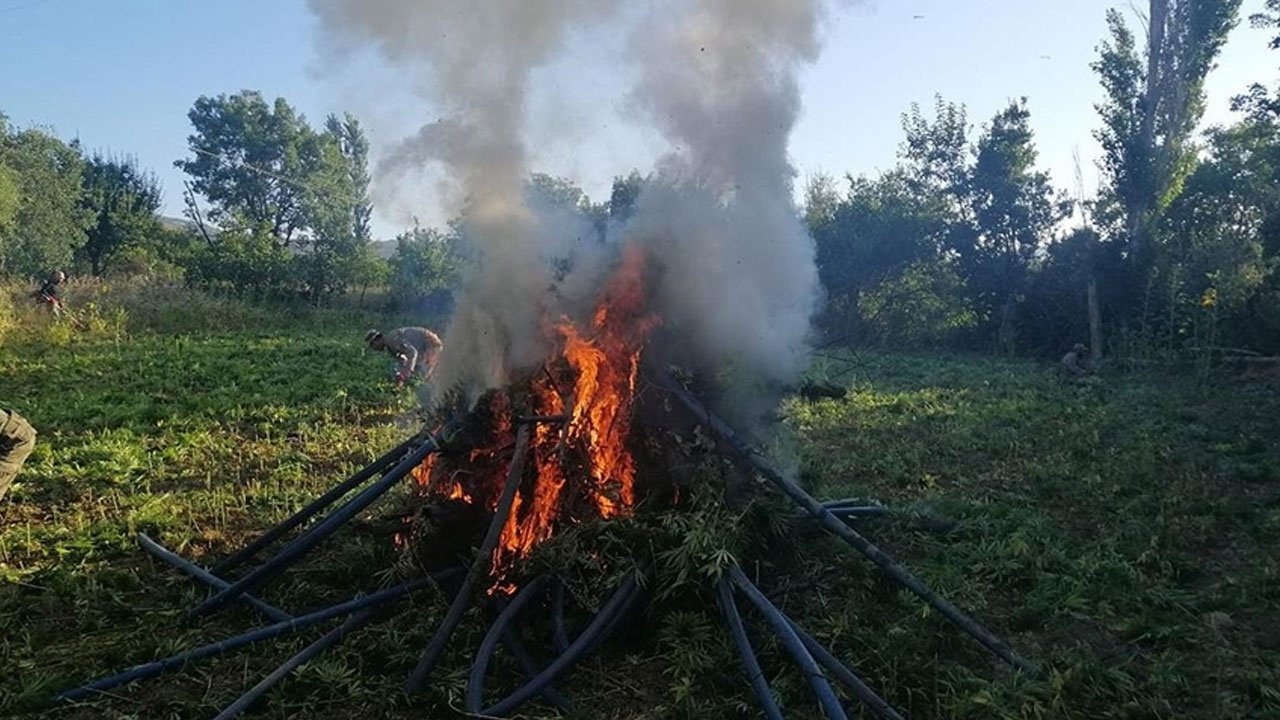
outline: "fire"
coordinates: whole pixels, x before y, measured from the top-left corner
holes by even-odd
[[[635,505],[635,461],[628,447],[640,358],[646,338],[660,320],[645,311],[645,256],[639,247],[627,247],[620,266],[601,292],[588,325],[581,328],[566,317],[547,326],[548,339],[558,349],[528,383],[528,413],[558,420],[538,422],[534,427],[525,473],[493,555],[491,569],[496,581],[494,590],[512,590],[502,580],[516,560],[528,556],[537,545],[552,536],[572,498],[585,497],[601,518],[625,516]],[[477,497],[493,510],[507,477],[515,423],[508,393],[497,393],[489,410],[494,419],[493,445],[471,450],[469,466],[478,470],[462,480],[444,477],[430,457],[414,472],[421,488],[427,492],[470,503]]]

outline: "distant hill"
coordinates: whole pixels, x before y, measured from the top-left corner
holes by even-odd
[[[198,232],[198,228],[195,223],[185,218],[178,218],[166,216],[158,216],[159,223],[167,229],[182,230],[194,232]],[[216,234],[216,230],[206,225],[211,234]]]

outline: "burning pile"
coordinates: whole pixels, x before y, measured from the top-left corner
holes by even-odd
[[[407,543],[428,569],[448,564],[468,549],[477,515],[495,512],[511,465],[518,424],[533,424],[527,462],[492,558],[491,573],[500,588],[510,592],[515,586],[505,581],[517,562],[554,534],[560,523],[591,517],[607,519],[631,514],[637,503],[637,467],[632,426],[641,356],[647,338],[661,320],[645,309],[646,255],[634,244],[624,250],[621,265],[602,290],[588,322],[581,328],[569,317],[543,323],[547,338],[555,352],[540,365],[513,373],[513,383],[487,392],[480,397],[462,429],[464,451],[429,456],[413,473],[423,499]]]

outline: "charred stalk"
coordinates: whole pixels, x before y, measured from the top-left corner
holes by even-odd
[[[794,630],[790,622],[747,577],[736,564],[729,567],[729,577],[756,607],[773,628],[783,645],[800,667],[821,705],[828,720],[847,720],[847,715],[822,671]]]
[[[619,619],[625,615],[639,594],[638,571],[628,578],[601,609],[583,632],[570,644],[569,648],[533,679],[504,699],[480,712],[484,716],[502,716],[513,712],[552,683],[557,676],[582,659],[615,628]]]

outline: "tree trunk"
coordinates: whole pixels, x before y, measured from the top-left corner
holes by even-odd
[[[1087,302],[1088,308],[1090,361],[1095,369],[1102,357],[1102,337],[1101,316],[1098,295],[1096,276],[1090,275],[1087,285]]]
[[[1142,183],[1127,213],[1127,226],[1130,255],[1131,259],[1137,259],[1145,252],[1146,217],[1154,200],[1153,167],[1156,159],[1155,138],[1155,128],[1164,82],[1161,70],[1165,46],[1165,34],[1169,9],[1169,0],[1150,0],[1149,7],[1147,50],[1147,68],[1140,131],[1139,146],[1148,165],[1146,179]]]

